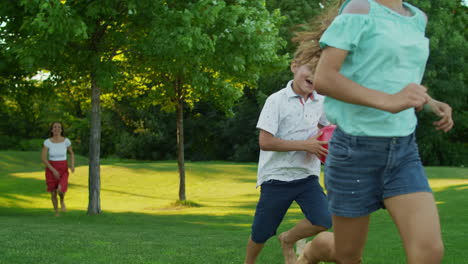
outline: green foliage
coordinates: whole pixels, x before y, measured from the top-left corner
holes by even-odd
[[[9,149],[13,149],[17,148],[18,144],[18,142],[20,139],[16,137],[8,135],[0,134],[0,149],[4,150]]]
[[[27,139],[25,140],[21,140],[19,143],[19,148],[17,149],[24,151],[38,151],[42,150],[44,139]]]
[[[242,90],[247,84],[254,85],[261,73],[273,70],[285,65],[285,57],[279,56],[277,52],[285,43],[278,35],[278,26],[282,19],[277,12],[270,14],[261,1],[218,1],[205,0],[201,1],[181,1],[164,5],[159,15],[152,20],[148,21],[144,36],[136,48],[143,52],[135,54],[128,54],[130,63],[141,66],[142,70],[138,72],[142,79],[147,81],[142,84],[150,88],[146,104],[159,104],[169,111],[174,111],[179,98],[190,106],[201,100],[211,101],[219,108],[229,113],[234,103],[242,94]],[[182,91],[177,94],[175,86],[177,82]]]
[[[9,80],[5,82],[4,90],[0,102],[0,118],[0,128],[3,133],[20,138],[36,138],[45,136],[48,129],[48,124],[44,124],[42,123],[48,114],[48,100],[52,99],[52,94],[45,88],[37,84],[37,81],[15,81]]]
[[[139,133],[133,134],[128,133],[124,132],[119,134],[118,141],[115,146],[116,148],[115,153],[118,157],[125,158],[137,159],[142,160],[161,160],[174,159],[174,153],[173,147],[167,146],[165,147],[173,151],[169,152],[164,151],[161,147],[165,143],[163,138],[159,135],[148,130],[146,130]]]
[[[229,151],[226,159],[234,161],[257,161],[259,149],[258,146],[258,135],[256,125],[258,118],[261,109],[255,94],[261,90],[247,89],[245,92],[243,97],[234,109],[235,115],[231,118],[225,121],[223,125],[223,141],[226,145],[225,149]]]
[[[322,6],[329,4],[330,0],[285,0],[266,0],[268,10],[279,10],[284,17],[285,21],[282,25],[280,29],[280,35],[289,42],[286,48],[286,52],[290,53],[290,54],[294,53],[295,45],[290,41],[293,36],[294,31],[298,29],[302,25],[307,23],[322,11]]]
[[[153,106],[143,109],[139,109],[132,104],[138,105],[138,99],[133,99],[127,98],[123,103],[115,105],[115,109],[105,109],[104,113],[103,132],[103,141],[110,143],[110,144],[103,146],[104,155],[116,155],[117,157],[147,160],[160,160],[175,159],[176,154],[175,149],[176,144],[174,135],[175,127],[175,114],[161,111],[159,106]]]
[[[455,124],[453,130],[446,134],[434,130],[432,123],[437,120],[432,114],[420,114],[420,122],[417,132],[422,159],[425,164],[436,165],[468,165],[468,121],[468,88],[466,87],[468,70],[466,66],[468,55],[466,48],[468,33],[466,29],[468,24],[468,9],[461,0],[419,1],[412,2],[426,12],[428,18],[427,35],[430,40],[430,55],[423,83],[429,88],[431,96],[438,100],[450,104],[453,109],[453,117]]]

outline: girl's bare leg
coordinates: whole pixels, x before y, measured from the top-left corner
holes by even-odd
[[[386,207],[393,219],[399,231],[405,250],[408,264],[440,264],[444,253],[444,248],[442,240],[438,211],[432,193],[426,192],[410,193],[389,198],[384,201]]]
[[[357,264],[361,262],[363,251],[367,238],[370,216],[364,216],[356,218],[350,218],[333,215],[333,219],[335,248],[336,263],[343,264]]]

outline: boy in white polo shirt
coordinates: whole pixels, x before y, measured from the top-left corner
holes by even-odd
[[[296,201],[299,205],[306,218],[297,223],[293,228],[283,233],[279,236],[286,264],[296,263],[296,256],[293,249],[294,243],[300,239],[315,235],[330,228],[332,223],[328,207],[327,199],[319,183],[320,167],[320,162],[317,156],[327,155],[327,149],[322,146],[328,142],[317,140],[319,127],[328,125],[323,110],[323,97],[314,91],[312,70],[308,62],[301,61],[301,54],[296,54],[290,68],[295,77],[283,89],[269,96],[265,103],[256,126],[260,131],[259,139],[260,151],[257,186],[261,186],[261,194],[257,206],[251,234],[247,245],[245,263],[249,264],[254,263],[264,244],[269,238],[275,235],[276,231],[292,202]],[[333,238],[326,231],[323,236],[318,236],[321,248],[316,251],[325,252],[320,258],[326,260],[331,258],[330,253],[333,247]]]

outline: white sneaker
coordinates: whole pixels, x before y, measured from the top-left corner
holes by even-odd
[[[303,253],[305,245],[306,245],[307,241],[305,238],[303,239],[301,239],[296,242],[296,255],[299,256]]]

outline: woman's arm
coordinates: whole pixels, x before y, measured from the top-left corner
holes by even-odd
[[[58,179],[60,176],[58,172],[48,161],[47,156],[48,148],[45,146],[44,145],[42,150],[41,157],[41,158],[44,165],[51,170],[54,176],[54,177]]]
[[[75,170],[75,160],[74,153],[72,149],[72,146],[68,146],[70,147],[67,147],[67,149],[70,154],[70,160],[71,164],[70,168],[73,174]]]
[[[306,140],[284,140],[276,137],[269,133],[264,130],[260,130],[259,141],[259,145],[262,150],[267,151],[287,152],[290,151],[306,151],[310,153],[314,154],[318,156],[327,156],[328,150],[321,145],[328,144],[328,141],[318,141],[317,139],[322,133],[321,131],[316,135]]]
[[[316,89],[319,93],[336,99],[345,102],[353,104],[363,105],[394,113],[413,107],[419,109],[426,103],[429,98],[426,87],[413,83],[408,84],[403,90],[395,94],[389,94],[364,87],[340,74],[341,67],[348,53],[348,51],[332,47],[326,47],[323,51],[316,70],[314,83]]]

